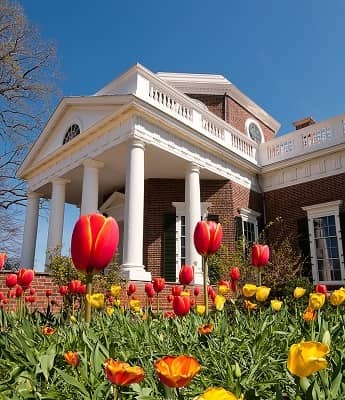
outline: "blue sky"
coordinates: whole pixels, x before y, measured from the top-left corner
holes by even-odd
[[[145,1],[123,1],[105,0],[96,2],[76,0],[72,1],[20,0],[30,21],[37,25],[43,38],[53,41],[57,48],[63,80],[59,83],[63,95],[90,95],[138,61],[154,72],[160,71],[223,74],[241,90],[265,109],[282,124],[280,134],[292,131],[292,121],[311,115],[318,121],[345,112],[345,28],[345,1],[303,0],[278,1],[274,0],[223,0],[210,2],[205,0]],[[41,263],[45,245],[44,230],[46,223],[41,220],[38,263]],[[70,231],[68,226],[64,241],[68,244]],[[75,213],[68,211],[68,220],[75,218]]]

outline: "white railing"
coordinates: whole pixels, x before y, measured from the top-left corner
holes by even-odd
[[[259,153],[260,163],[262,166],[285,160],[291,158],[308,154],[312,152],[340,144],[345,142],[345,114],[330,119],[317,124],[314,124],[304,128],[282,136],[267,142],[260,145]]]
[[[204,136],[206,136],[249,161],[257,165],[257,149],[258,145],[248,137],[231,126],[211,112],[207,110],[196,101],[181,93],[156,77],[147,75],[139,77],[136,95],[156,107],[186,124],[194,129]]]

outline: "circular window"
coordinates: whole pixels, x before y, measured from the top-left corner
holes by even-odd
[[[257,123],[255,121],[251,120],[247,120],[246,125],[247,135],[248,133],[249,137],[257,143],[259,144],[263,142],[263,137],[261,129]]]
[[[76,136],[80,134],[80,127],[76,124],[72,124],[68,129],[65,135],[63,140],[63,144],[67,143],[68,142],[74,138]]]

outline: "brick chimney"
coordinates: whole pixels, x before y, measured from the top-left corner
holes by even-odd
[[[313,117],[309,116],[309,117],[304,118],[300,120],[293,122],[293,126],[294,125],[296,130],[298,130],[314,124],[316,123]]]

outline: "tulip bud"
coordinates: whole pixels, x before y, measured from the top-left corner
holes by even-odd
[[[137,289],[135,284],[131,283],[128,285],[127,292],[127,296],[129,297],[136,292]]]
[[[322,339],[322,343],[327,345],[328,346],[332,345],[331,344],[331,338],[329,330],[326,330],[323,335]]]
[[[240,278],[240,271],[238,267],[232,267],[229,273],[230,277],[232,281],[238,281]]]
[[[17,279],[17,283],[24,289],[28,288],[33,280],[35,274],[33,269],[29,269],[21,268],[18,272]]]
[[[221,244],[222,238],[222,226],[213,221],[199,221],[196,226],[194,232],[194,244],[196,249],[200,255],[205,256],[210,255],[216,253],[219,248]]]
[[[6,253],[2,253],[4,252],[0,253],[0,269],[1,271],[6,261],[7,257]]]
[[[68,283],[68,289],[71,294],[77,294],[81,285],[82,285],[80,280],[73,280]]]
[[[64,296],[67,295],[68,291],[68,286],[61,286],[59,289],[59,291],[60,295]]]
[[[180,284],[185,286],[188,285],[193,281],[194,277],[194,270],[192,266],[188,265],[183,265],[180,270],[179,275],[179,280]]]
[[[4,295],[1,291],[0,293],[0,301],[1,301],[4,299]]]
[[[23,288],[21,286],[17,286],[15,291],[15,295],[18,299],[19,296],[20,298],[23,292]]]
[[[200,295],[200,287],[196,286],[195,288],[194,286],[194,296],[196,297]]]
[[[174,297],[172,294],[169,294],[167,297],[167,301],[170,303],[173,301]]]
[[[29,292],[29,293],[31,296],[35,295],[36,290],[34,289],[36,288],[30,287]]]
[[[256,267],[264,267],[268,262],[270,254],[269,249],[270,248],[266,245],[254,244],[252,248],[252,265]]]
[[[188,296],[175,296],[173,300],[173,307],[174,313],[178,316],[183,316],[187,315],[190,311],[190,297]]]
[[[5,283],[8,288],[12,288],[17,285],[17,275],[15,274],[10,274],[6,276],[6,279]]]
[[[152,292],[153,289],[154,291],[153,284],[150,282],[149,282],[145,284],[145,293],[147,294]]]
[[[52,290],[51,289],[47,289],[46,292],[46,297],[48,297],[52,296]]]
[[[179,296],[181,294],[182,290],[182,288],[180,286],[174,285],[171,290],[172,290],[172,295],[175,296]]]
[[[156,293],[158,293],[162,291],[165,287],[165,279],[160,277],[156,278],[154,278],[153,282],[153,286]]]
[[[323,284],[319,284],[315,286],[315,292],[323,294],[325,294],[326,296],[327,292],[327,286]]]

